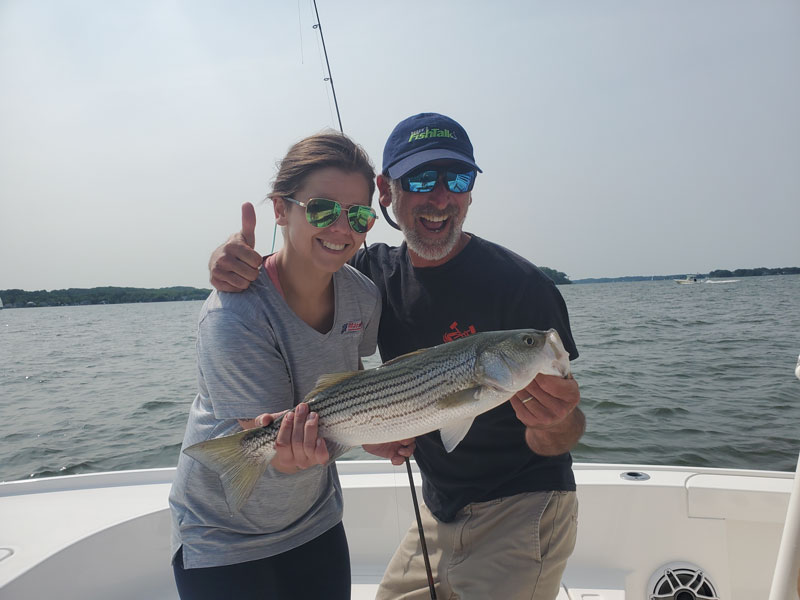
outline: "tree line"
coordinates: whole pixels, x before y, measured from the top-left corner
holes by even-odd
[[[203,300],[209,295],[210,290],[198,288],[179,286],[155,289],[143,288],[119,287],[75,288],[48,291],[44,290],[28,291],[17,289],[0,290],[0,295],[4,308],[109,304]]]
[[[203,300],[210,294],[210,289],[179,286],[154,289],[150,288],[116,287],[73,288],[49,291],[44,290],[28,291],[17,289],[0,290],[0,298],[5,308],[109,304]],[[721,269],[698,275],[702,277],[719,278],[779,275],[800,274],[800,267],[790,267],[774,268],[758,267],[760,268],[727,270]],[[668,279],[678,277],[677,275],[661,276],[644,276],[590,279],[571,281],[565,273],[546,267],[538,267],[558,285],[577,283],[625,281],[637,281],[649,279]]]
[[[759,267],[761,268],[726,270],[722,269],[714,270],[708,273],[703,273],[693,272],[689,274],[700,278],[719,278],[742,277],[758,276],[791,275],[800,274],[800,267],[791,267],[773,268]],[[680,274],[663,275],[629,276],[579,279],[569,282],[574,284],[597,283],[608,283],[625,282],[652,281],[683,279],[687,273],[678,273]]]
[[[571,284],[572,282],[565,273],[546,267],[538,267],[542,271],[551,279],[557,284]]]
[[[716,270],[709,272],[708,277],[713,278],[736,277],[761,276],[777,275],[800,274],[800,267],[794,267],[772,268],[760,267],[751,269],[736,269],[732,271],[728,270]]]

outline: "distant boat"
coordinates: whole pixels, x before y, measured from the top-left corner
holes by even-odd
[[[684,279],[676,279],[672,280],[680,284],[684,284],[707,283],[713,284],[728,283],[735,283],[741,280],[736,279],[721,280],[705,278],[699,275],[689,275],[687,274]]]
[[[3,303],[1,297],[0,299],[0,309],[4,308],[3,307]]]
[[[687,274],[684,279],[675,279],[674,281],[680,284],[690,284],[701,283],[707,281],[698,275],[689,275]]]

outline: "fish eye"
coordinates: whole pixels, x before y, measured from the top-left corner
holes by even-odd
[[[533,345],[533,340],[531,336],[527,336],[526,334],[523,339],[524,343],[528,345]]]

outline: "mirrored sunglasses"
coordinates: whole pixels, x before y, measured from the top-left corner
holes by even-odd
[[[298,201],[290,197],[284,196],[283,199],[305,208],[305,214],[307,222],[316,228],[324,228],[333,225],[341,214],[343,207],[338,201],[322,198],[312,198],[305,202]],[[348,223],[354,232],[361,234],[369,231],[377,218],[377,214],[371,207],[364,205],[350,205],[346,211]]]
[[[453,166],[435,167],[427,165],[400,177],[402,189],[409,192],[420,193],[432,192],[441,177],[450,192],[459,193],[472,191],[477,174],[476,170],[465,167]]]

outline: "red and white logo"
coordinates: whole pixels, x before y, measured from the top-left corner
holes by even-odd
[[[467,337],[476,333],[476,328],[472,324],[463,331],[459,329],[457,321],[454,321],[450,326],[451,331],[444,334],[443,337],[444,342],[450,342],[460,338]]]
[[[361,331],[363,327],[362,321],[352,321],[354,322],[349,322],[343,325],[341,330],[341,334],[357,332]]]

